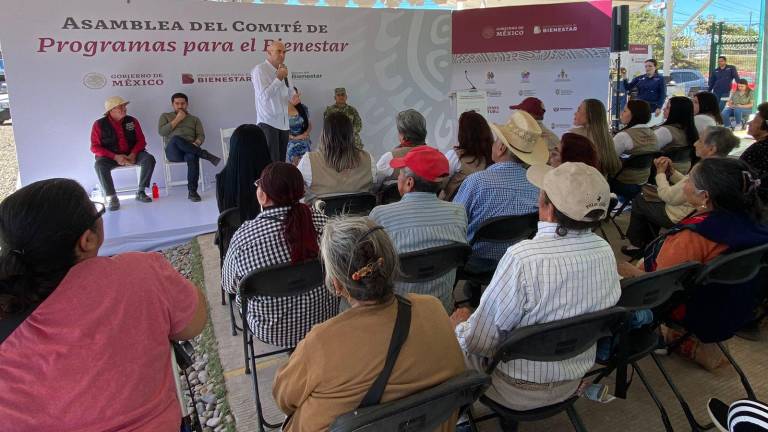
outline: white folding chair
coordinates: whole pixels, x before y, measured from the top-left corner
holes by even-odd
[[[173,181],[171,168],[172,166],[181,165],[187,166],[187,162],[174,162],[168,161],[163,151],[164,159],[165,183],[167,188],[174,186],[187,185],[187,179]],[[203,169],[203,160],[201,157],[199,160],[199,181],[201,192],[205,192],[205,185]]]
[[[141,165],[127,165],[125,166],[118,166],[112,169],[111,172],[120,171],[134,169],[136,173],[136,181],[133,185],[120,188],[115,187],[116,194],[128,192],[138,192],[138,185],[141,179]],[[99,189],[101,193],[102,199],[106,200],[106,195],[102,186]],[[113,184],[114,182],[114,175],[113,177]]]
[[[220,128],[220,133],[222,149],[222,158],[225,162],[228,158],[229,150],[229,141],[235,129],[236,128]]]

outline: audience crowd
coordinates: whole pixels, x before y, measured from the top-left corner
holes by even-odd
[[[295,87],[288,106],[289,136],[286,157],[271,152],[263,127],[244,123],[231,134],[225,165],[215,177],[218,211],[236,208],[243,225],[227,235],[220,285],[240,303],[239,285],[252,270],[320,260],[326,281],[301,295],[248,297],[244,324],[263,343],[294,350],[274,378],[273,397],[286,416],[286,431],[325,431],[337,416],[358,408],[384,365],[397,316],[407,312],[411,326],[379,401],[388,402],[436,385],[468,369],[484,370],[505,337],[514,329],[583,315],[615,306],[621,294],[619,280],[669,268],[688,261],[707,263],[721,255],[768,243],[765,202],[768,197],[768,103],[760,104],[746,128],[755,141],[738,159],[728,156],[740,143],[731,130],[730,116],[740,125],[753,105],[753,95],[740,83],[723,110],[711,92],[667,99],[654,62],[648,61],[645,74],[626,85],[639,88],[641,97],[629,100],[619,117],[623,128],[611,135],[604,105],[596,99],[583,100],[574,114],[573,129],[559,138],[544,126],[545,104],[530,97],[514,106],[505,124],[490,123],[476,111],[460,115],[455,146],[444,153],[428,143],[427,121],[416,109],[403,110],[393,118],[399,142],[377,160],[363,148],[360,115],[346,101],[346,89],[335,89],[336,103],[325,110],[317,148],[312,148],[308,111]],[[128,253],[110,257],[97,256],[104,237],[102,214],[119,206],[110,171],[119,166],[140,165],[138,201],[152,202],[145,192],[155,164],[137,119],[126,114],[128,101],[115,97],[106,100],[104,116],[93,124],[91,146],[107,205],[93,204],[83,188],[70,179],[49,179],[25,186],[0,203],[0,411],[0,419],[13,430],[178,430],[180,413],[170,367],[169,341],[189,339],[200,332],[207,318],[204,296],[157,253]],[[572,398],[595,363],[595,346],[574,357],[556,362],[515,360],[498,365],[485,396],[513,410],[531,410]],[[189,199],[197,202],[200,158],[218,165],[219,159],[201,148],[206,139],[199,119],[187,112],[187,95],[173,94],[173,112],[162,114],[158,126],[168,162],[187,162]],[[398,255],[453,244],[472,244],[466,265],[423,283],[403,283]],[[722,293],[716,300],[690,300],[672,313],[683,326],[731,326],[734,332],[753,318],[751,306]],[[378,205],[366,216],[326,217],[321,201],[337,195],[378,192],[396,189],[394,201]],[[631,204],[627,245],[621,251],[633,261],[617,260],[609,242],[595,232],[611,212],[612,197]],[[491,222],[517,216],[538,219],[534,236],[518,242],[477,240],[478,232]],[[488,286],[464,281],[465,295],[476,298],[475,309],[454,298],[457,274],[492,274]],[[706,322],[714,307],[730,307],[738,317],[728,322]],[[663,112],[664,123],[652,129],[647,123]],[[454,430],[455,415],[441,429]]]

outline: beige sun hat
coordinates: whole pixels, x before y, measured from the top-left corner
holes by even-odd
[[[531,183],[544,191],[554,207],[567,216],[575,221],[592,222],[603,219],[607,215],[610,199],[610,189],[608,183],[600,172],[594,168],[581,162],[567,162],[555,168],[544,164],[535,165],[528,168],[526,176]],[[594,210],[601,210],[600,216],[595,217],[586,216]]]
[[[525,163],[529,165],[543,164],[547,162],[549,157],[549,151],[546,141],[542,136],[542,131],[535,119],[525,111],[519,110],[515,110],[511,115],[509,121],[504,125],[493,123],[489,124],[496,137],[502,141],[512,153]]]
[[[112,109],[116,107],[122,105],[127,104],[130,102],[126,100],[119,96],[112,96],[107,99],[104,104],[105,109],[105,113],[108,113]]]

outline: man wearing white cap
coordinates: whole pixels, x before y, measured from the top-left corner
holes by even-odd
[[[506,251],[486,291],[482,295],[479,306],[473,313],[467,308],[458,308],[451,318],[456,326],[456,333],[469,367],[482,371],[503,339],[503,334],[517,328],[569,318],[605,309],[615,305],[621,293],[615,258],[610,245],[592,231],[606,215],[610,198],[609,186],[599,171],[585,164],[568,162],[555,168],[545,165],[536,165],[527,169],[527,178],[540,189],[538,231],[534,239],[518,242]],[[486,393],[493,400],[514,410],[529,410],[564,401],[574,394],[586,372],[594,365],[595,346],[583,353],[564,361],[544,362],[516,360],[499,364],[492,375],[492,385]]]
[[[140,165],[140,178],[135,200],[147,203],[153,200],[145,194],[145,189],[149,187],[154,167],[156,162],[154,157],[146,151],[146,141],[138,120],[127,115],[127,104],[130,102],[118,96],[114,96],[107,99],[104,104],[105,110],[104,116],[93,123],[91,135],[91,151],[96,155],[95,169],[102,188],[107,198],[107,208],[111,211],[118,210],[120,205],[115,189],[111,174],[111,170],[119,166],[134,165]]]

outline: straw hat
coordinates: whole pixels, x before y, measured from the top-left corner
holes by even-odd
[[[548,161],[549,155],[549,151],[546,141],[542,136],[542,131],[535,119],[525,111],[517,110],[512,113],[508,122],[504,125],[493,123],[489,124],[496,137],[501,140],[514,155],[528,165],[544,164]]]
[[[107,113],[113,109],[114,108],[121,105],[127,104],[130,102],[128,101],[123,99],[122,97],[118,96],[112,96],[107,99],[104,104],[105,109],[105,113]]]

